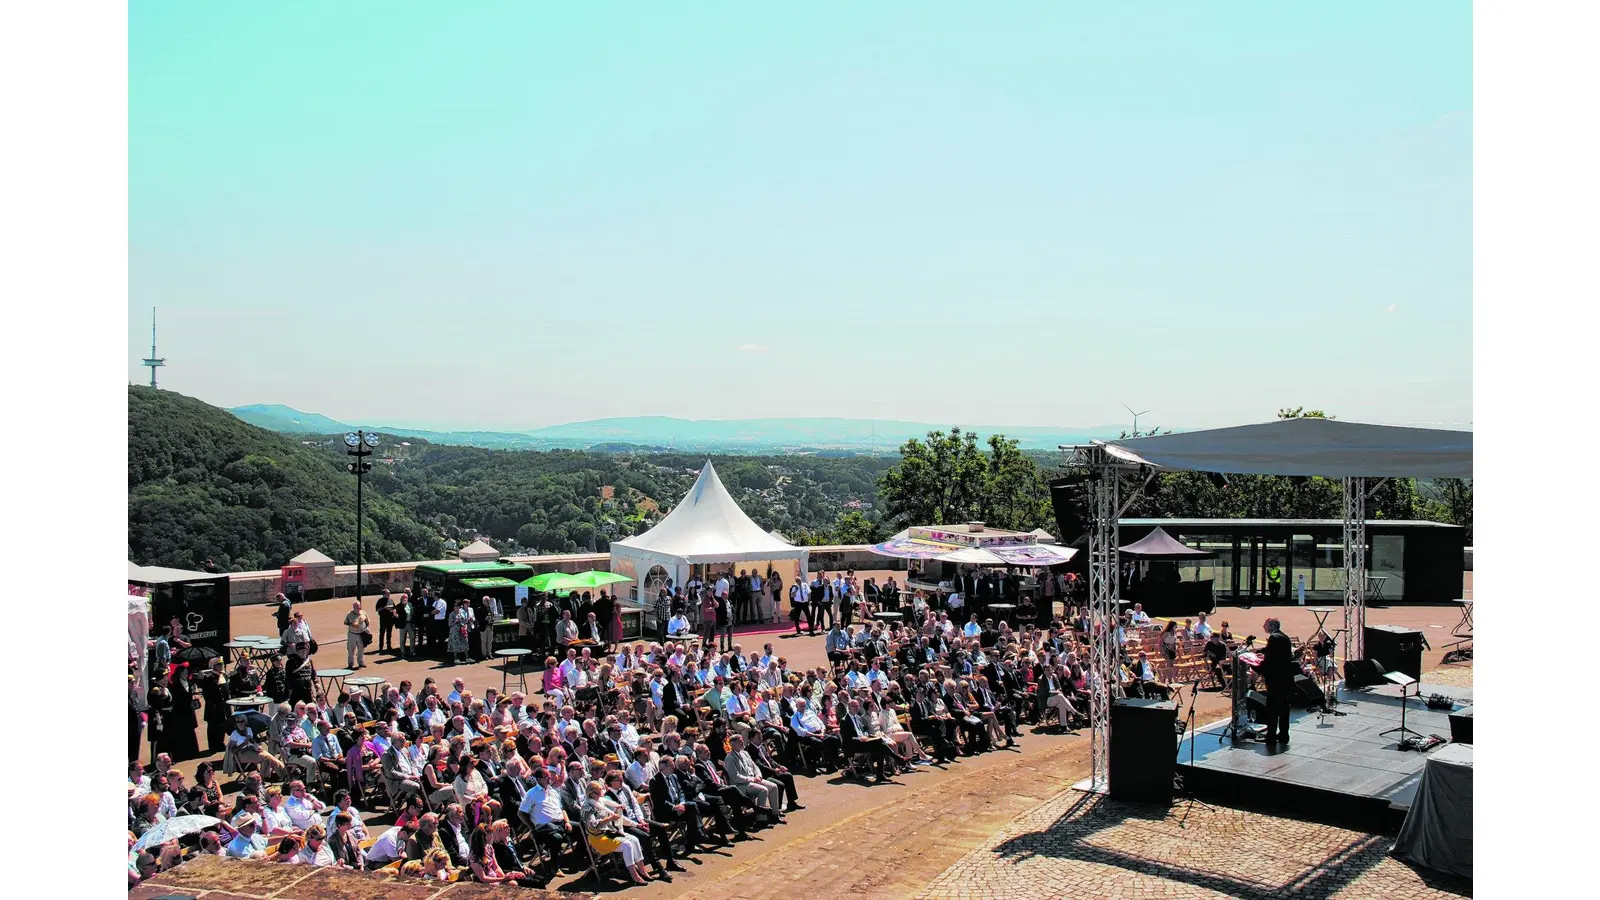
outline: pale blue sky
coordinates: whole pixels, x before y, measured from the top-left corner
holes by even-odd
[[[150,306],[160,306],[164,386],[222,405],[282,403],[352,422],[513,429],[612,415],[831,415],[992,424],[1086,425],[1125,421],[1124,400],[1166,425],[1196,427],[1264,420],[1280,405],[1319,405],[1352,420],[1465,424],[1471,419],[1471,5],[1460,2],[1032,4],[500,4],[171,2],[130,7],[130,381],[145,382]]]

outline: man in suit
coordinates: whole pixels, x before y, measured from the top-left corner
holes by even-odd
[[[694,756],[692,774],[699,784],[701,792],[715,804],[721,804],[728,812],[730,818],[743,832],[756,825],[753,814],[757,807],[756,803],[726,778],[717,762],[711,758],[708,746],[702,743],[695,743],[692,748],[686,748],[684,752],[692,752]]]
[[[451,803],[446,808],[445,816],[439,822],[438,833],[453,866],[459,868],[465,868],[469,866],[471,858],[469,840],[471,830],[466,823],[463,809],[459,803]]]
[[[931,744],[935,758],[941,762],[948,762],[956,758],[956,722],[938,699],[936,690],[931,684],[925,683],[917,687],[914,700],[911,707],[913,732]]]
[[[785,766],[780,765],[773,757],[765,742],[759,739],[746,741],[745,749],[757,766],[764,779],[775,783],[782,787],[787,797],[786,813],[805,808],[798,801],[798,796],[794,777]],[[748,726],[735,726],[741,736],[748,736]]]
[[[690,796],[677,771],[677,766],[668,759],[664,760],[658,772],[649,782],[649,787],[654,821],[665,823],[681,822],[685,825],[687,850],[692,854],[710,846],[701,826],[702,814],[697,802]]]
[[[1286,749],[1289,741],[1290,700],[1298,668],[1293,658],[1293,648],[1290,639],[1281,630],[1280,622],[1275,618],[1268,618],[1263,626],[1268,635],[1259,671],[1267,685],[1267,732],[1264,743],[1270,749],[1281,743]]]
[[[881,740],[869,734],[860,701],[852,697],[847,704],[847,714],[839,718],[840,734],[849,753],[864,752],[871,758],[877,782],[883,783],[889,780],[887,771],[891,763],[891,754],[887,745]]]
[[[729,751],[723,763],[730,784],[746,797],[771,820],[780,824],[784,824],[783,807],[783,788],[775,782],[765,779],[753,759],[746,751],[744,737],[735,733],[729,740]]]
[[[688,796],[695,800],[702,812],[709,812],[715,820],[720,835],[733,834],[735,840],[743,841],[749,838],[747,831],[740,823],[734,822],[730,812],[736,812],[722,797],[717,786],[702,780],[695,772],[694,754],[686,748],[682,756],[677,757],[677,773],[680,781],[688,790]]]
[[[408,796],[424,797],[421,775],[408,748],[409,738],[402,732],[391,736],[390,746],[380,757],[380,772],[392,807],[402,807]]]
[[[680,671],[674,667],[668,669],[667,680],[662,689],[662,716],[676,716],[679,720],[681,728],[696,724],[697,717],[689,688],[684,684]]]

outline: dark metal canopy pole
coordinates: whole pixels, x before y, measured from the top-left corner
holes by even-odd
[[[355,596],[359,599],[362,595],[363,559],[363,476],[371,470],[371,463],[366,460],[372,453],[379,440],[379,434],[371,432],[358,431],[347,433],[344,438],[347,449],[347,454],[354,459],[346,467],[357,479],[357,496],[356,509],[357,513],[356,534],[357,541],[355,589]]]

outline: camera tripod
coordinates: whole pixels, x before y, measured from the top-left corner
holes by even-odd
[[[1214,812],[1215,808],[1200,800],[1187,782],[1183,772],[1174,770],[1174,797],[1184,805],[1184,813],[1179,823],[1180,828],[1186,828],[1187,817],[1192,808],[1197,805]],[[1187,732],[1189,748],[1189,766],[1192,771],[1195,763],[1195,746],[1198,736],[1195,730],[1196,712],[1199,687],[1202,679],[1198,677],[1190,686],[1191,698],[1185,724],[1181,726],[1180,735]],[[1182,684],[1174,687],[1174,694],[1181,700]]]

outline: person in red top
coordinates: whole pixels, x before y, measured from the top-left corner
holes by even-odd
[[[718,606],[718,602],[712,591],[705,591],[700,603],[700,630],[704,647],[715,647]]]

